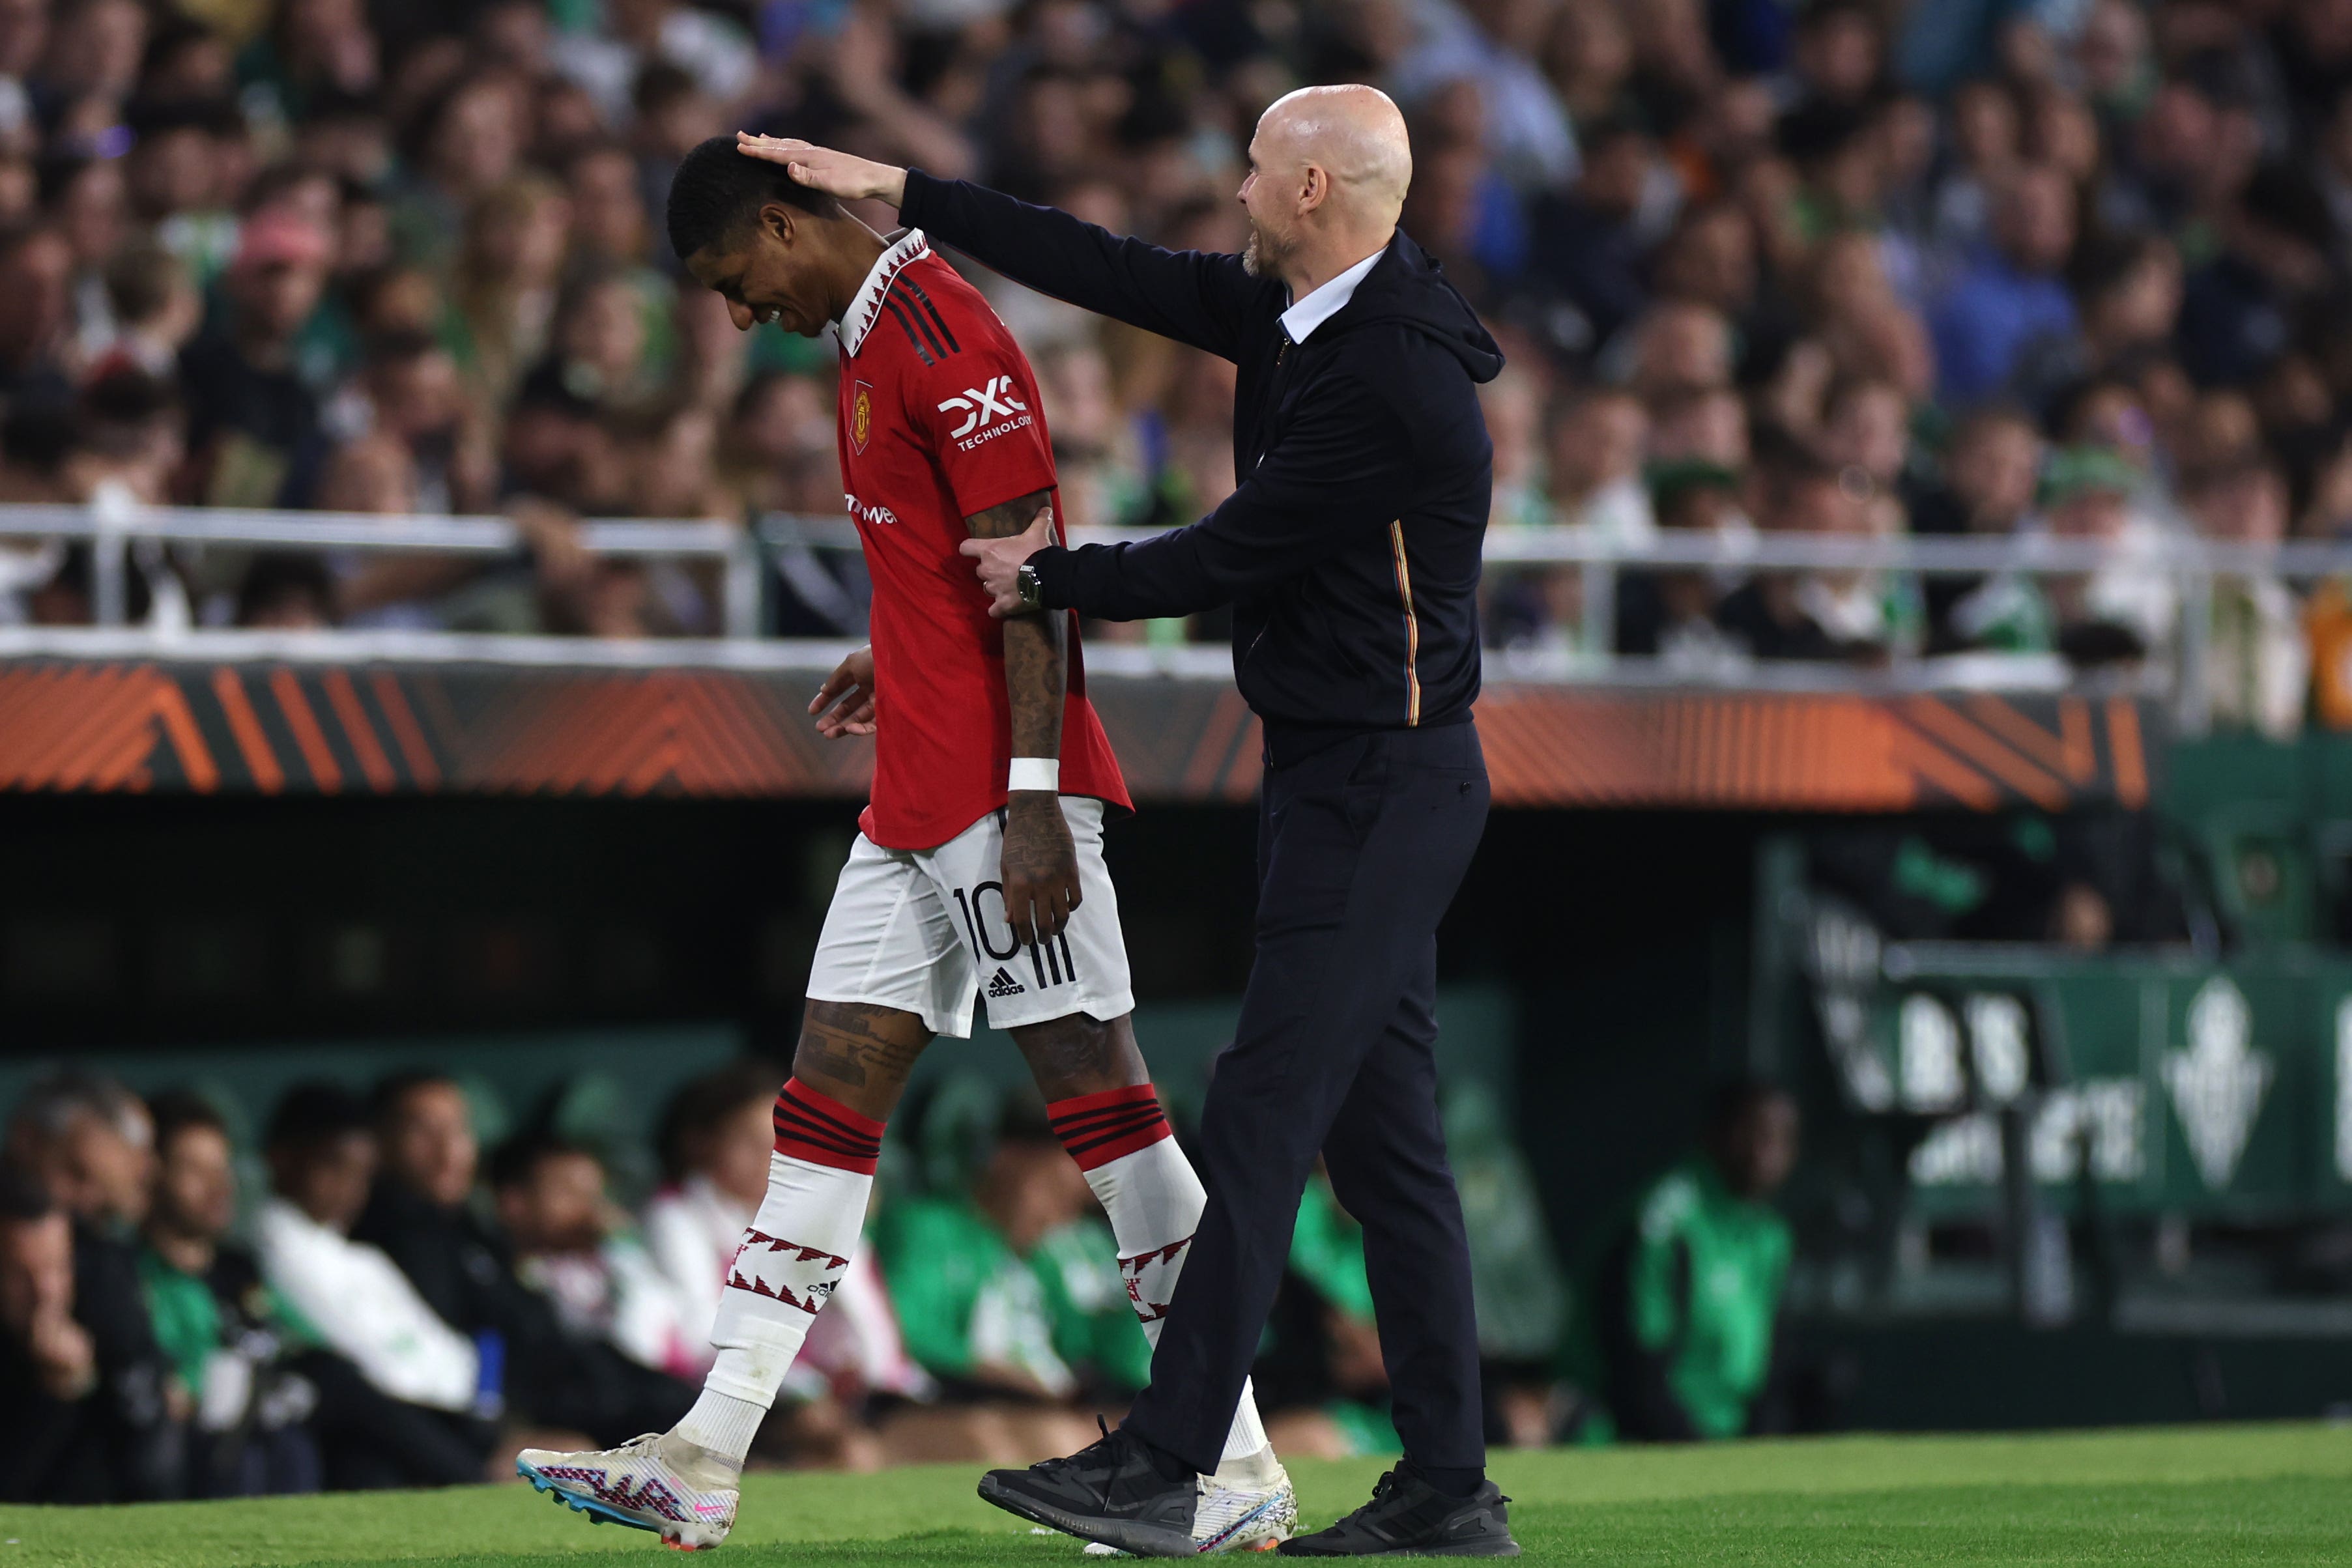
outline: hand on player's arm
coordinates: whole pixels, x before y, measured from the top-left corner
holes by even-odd
[[[1001,872],[1007,918],[1016,939],[1032,946],[1061,933],[1082,899],[1075,845],[1056,790],[1018,789],[1009,792]],[[1064,615],[1047,612],[1007,619],[1003,632],[1006,685],[1011,711],[1012,755],[1017,758],[1058,758],[1065,694]],[[973,515],[966,521],[974,537],[959,547],[969,555],[981,547],[1037,539],[1032,549],[1052,541],[1052,517],[1046,493],[1040,491]]]
[[[874,199],[895,208],[903,204],[907,170],[821,147],[795,139],[761,136],[746,131],[738,131],[738,147],[743,154],[783,165],[795,183],[845,200]]]
[[[1047,506],[1022,532],[1009,536],[972,538],[958,546],[962,554],[974,559],[979,580],[991,597],[990,613],[1000,619],[1022,618],[1057,619],[1052,612],[1039,618],[1024,607],[1018,594],[1017,573],[1022,564],[1039,550],[1056,545],[1051,509]]]
[[[829,739],[872,736],[876,731],[876,678],[871,646],[852,652],[830,674],[808,706],[819,734]]]

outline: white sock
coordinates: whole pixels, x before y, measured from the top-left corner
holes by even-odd
[[[769,1411],[769,1406],[721,1393],[706,1386],[690,1410],[674,1428],[675,1435],[688,1442],[725,1456],[732,1456],[740,1468]]]
[[[1048,1116],[1108,1215],[1120,1256],[1120,1270],[1146,1336],[1155,1347],[1188,1249],[1205,1207],[1205,1190],[1176,1143],[1150,1083],[1053,1103]],[[1269,1446],[1249,1381],[1245,1379],[1222,1457],[1229,1465],[1264,1456]]]
[[[883,1126],[794,1081],[786,1083],[774,1112],[777,1136],[766,1196],[730,1264],[710,1340],[719,1352],[699,1400],[676,1430],[685,1439],[741,1462],[823,1304],[843,1279],[863,1228]]]

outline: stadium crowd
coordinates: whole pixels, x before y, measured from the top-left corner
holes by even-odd
[[[142,1099],[111,1078],[68,1069],[35,1080],[12,1108],[0,1162],[0,1400],[18,1445],[0,1500],[75,1502],[453,1484],[509,1476],[518,1447],[611,1445],[670,1425],[692,1402],[710,1359],[710,1320],[766,1184],[777,1067],[746,1059],[683,1083],[660,1118],[657,1183],[635,1209],[620,1206],[611,1176],[643,1152],[560,1129],[554,1097],[485,1156],[476,1086],[432,1071],[387,1077],[364,1096],[323,1081],[287,1089],[247,1143],[244,1105],[181,1089]],[[1150,1352],[1129,1300],[1108,1225],[1039,1104],[950,1077],[893,1124],[868,1243],[828,1302],[759,1438],[761,1462],[861,1469],[916,1460],[1022,1463],[1081,1442],[1148,1379]],[[1776,1328],[1790,1232],[1769,1204],[1796,1154],[1794,1111],[1785,1095],[1754,1085],[1727,1089],[1697,1149],[1662,1174],[1603,1237],[1577,1291],[1589,1306],[1570,1322],[1569,1290],[1529,1176],[1488,1093],[1462,1088],[1445,1111],[1470,1218],[1493,1437],[1502,1443],[1711,1437],[1787,1427],[1790,1407]],[[1255,1385],[1277,1448],[1296,1458],[1396,1452],[1360,1229],[1318,1180],[1307,1192]]]
[[[635,636],[716,630],[718,590],[705,571],[587,556],[578,517],[840,514],[829,344],[730,329],[723,303],[682,279],[659,224],[669,171],[697,140],[742,126],[793,134],[995,184],[1171,246],[1238,248],[1241,154],[1257,111],[1295,82],[1357,78],[1387,87],[1410,114],[1417,163],[1405,226],[1443,261],[1511,353],[1488,397],[1500,530],[1579,528],[1634,543],[1666,530],[2059,537],[2108,541],[2112,565],[2076,578],[1625,571],[1600,596],[1565,569],[1496,572],[1488,638],[1538,659],[1644,653],[1694,672],[1760,658],[1861,662],[1978,649],[2099,664],[2166,656],[2181,632],[2175,582],[2145,560],[2168,537],[2336,538],[2352,526],[2352,10],[2340,0],[1319,0],[1311,5],[1150,0],[714,1],[9,0],[0,17],[0,500],[85,499],[110,483],[142,499],[390,514],[506,511],[527,544],[511,560],[355,554],[142,553],[129,612],[166,622],[530,630]],[[1232,366],[990,281],[992,297],[1038,366],[1072,522],[1186,522],[1226,493]],[[2221,584],[2204,664],[2217,717],[2273,731],[2352,719],[2352,596],[2263,578]],[[71,624],[91,616],[90,562],[55,541],[0,552],[0,619]],[[858,630],[862,583],[854,559],[788,559],[771,624],[782,632]],[[1218,631],[1168,623],[1114,633],[1175,640]]]

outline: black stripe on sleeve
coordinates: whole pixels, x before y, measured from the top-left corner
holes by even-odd
[[[944,340],[948,352],[961,352],[960,347],[940,313],[919,283],[910,277],[902,276],[900,279],[913,294],[936,328],[940,337]]]
[[[898,303],[886,297],[882,302],[883,307],[898,323],[917,352],[927,365],[935,365],[938,361],[932,351],[918,335],[913,325]]]
[[[902,321],[911,321],[921,332],[929,350],[925,359],[931,362],[945,356],[945,351],[920,312],[898,301],[886,298],[885,304],[901,315]]]

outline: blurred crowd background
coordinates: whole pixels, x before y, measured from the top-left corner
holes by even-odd
[[[504,511],[522,526],[515,559],[144,550],[130,613],[154,623],[495,629],[635,636],[714,632],[717,587],[695,567],[595,559],[579,549],[579,517],[839,516],[830,343],[731,331],[721,302],[688,286],[659,237],[666,180],[686,148],[740,126],[795,134],[996,185],[1175,247],[1238,248],[1241,151],[1263,106],[1302,81],[1370,80],[1405,106],[1417,163],[1405,224],[1484,313],[1512,358],[1488,393],[1498,530],[1574,528],[1634,545],[1669,530],[2067,537],[2112,546],[2107,568],[2071,577],[1626,570],[1599,596],[1570,569],[1497,570],[1489,585],[1489,639],[1540,665],[1610,653],[1653,654],[1694,675],[1780,658],[1864,664],[1967,652],[2093,667],[2166,659],[2196,613],[2216,718],[2272,732],[2352,718],[2352,603],[2339,585],[2233,579],[2188,612],[2156,558],[2169,539],[2333,539],[2351,523],[2352,5],[2342,0],[1265,0],[523,1],[372,5],[350,0],[6,0],[0,29],[0,500],[83,499],[111,481],[142,500],[406,515]],[[1192,519],[1228,492],[1231,366],[984,279],[1040,371],[1071,521],[1163,527]],[[53,542],[0,554],[0,619],[65,625],[90,618],[89,560]],[[854,558],[801,557],[773,587],[772,631],[856,633],[865,590]],[[1115,632],[1160,641],[1215,636],[1206,622]]]
[[[434,1070],[391,1074],[363,1096],[331,1082],[297,1082],[268,1107],[184,1089],[141,1098],[110,1077],[66,1070],[33,1080],[12,1107],[0,1161],[0,1401],[17,1448],[0,1500],[73,1503],[446,1484],[509,1478],[520,1446],[604,1447],[673,1425],[692,1402],[712,1354],[707,1337],[737,1248],[766,1189],[779,1066],[747,1058],[683,1082],[662,1113],[652,1149],[598,1134],[559,1082],[518,1115],[477,1081]],[[818,1320],[761,1437],[761,1463],[859,1469],[917,1461],[1024,1462],[1078,1448],[1148,1380],[1150,1361],[1104,1218],[1035,1098],[950,1074],[895,1117],[865,1245]],[[1716,1099],[1702,1140],[1608,1228],[1572,1291],[1528,1172],[1488,1092],[1456,1085],[1445,1109],[1472,1228],[1492,1438],[1501,1444],[1718,1437],[1789,1429],[1807,1416],[1779,1325],[1790,1231],[1768,1204],[1797,1155],[1794,1103],[1775,1089],[1731,1084]],[[1398,1453],[1359,1228],[1319,1176],[1310,1184],[1255,1379],[1274,1441],[1290,1458]]]
[[[136,546],[126,608],[145,625],[497,631],[630,638],[715,633],[721,583],[704,567],[593,554],[582,518],[840,517],[832,344],[734,329],[667,255],[659,220],[671,168],[700,139],[750,127],[981,180],[1175,247],[1240,248],[1242,150],[1263,107],[1301,82],[1373,81],[1405,107],[1417,160],[1405,225],[1481,310],[1511,358],[1486,393],[1499,539],[1567,530],[1614,547],[1798,533],[2096,542],[2105,564],[2073,575],[1514,566],[1489,572],[1486,625],[1498,669],[1571,674],[1623,654],[1701,682],[1776,664],[2115,674],[2165,667],[2188,639],[2215,719],[2267,735],[2352,723],[2352,590],[2256,574],[2190,599],[2164,562],[2185,541],[2340,540],[2352,515],[2352,0],[0,0],[0,505],[102,499],[399,517],[505,514],[523,542],[512,558]],[[494,1472],[523,1440],[606,1443],[667,1426],[692,1396],[724,1268],[763,1182],[776,1063],[698,1079],[646,1148],[433,1073],[299,1089],[265,1104],[54,1074],[10,1107],[0,1178],[0,1402],[26,1458],[0,1490],[50,1501],[454,1481]],[[829,1308],[763,1443],[779,1463],[1019,1458],[1075,1448],[1143,1376],[1143,1349],[1086,1190],[1032,1103],[943,1085],[897,1120],[867,1257]],[[1496,1441],[1712,1437],[1813,1425],[1819,1412],[1779,1330],[1791,1241],[1769,1201],[1794,1157],[1794,1107],[1769,1089],[1737,1084],[1580,1257],[1559,1257],[1506,1109],[1462,1093],[1447,1108],[1471,1210]],[[2155,874],[2148,822],[2123,814],[1904,821],[1821,834],[1811,873],[1894,936],[2178,943],[2201,927]],[[981,277],[1037,367],[1072,523],[1179,526],[1230,491],[1231,365]],[[1352,1224],[1316,1188],[1257,1380],[1286,1453],[1387,1452],[1380,1364]],[[99,575],[79,546],[0,541],[0,624],[89,624]],[[866,589],[853,554],[797,551],[768,585],[768,632],[859,634]],[[1618,906],[1653,883],[1704,908],[1727,860],[1678,823],[1687,877],[1628,862],[1621,896],[1586,910],[1613,966],[1654,932]],[[1161,972],[1202,987],[1197,919],[1155,932]],[[1163,643],[1219,637],[1207,617],[1097,632]],[[298,853],[247,853],[223,885],[275,887]],[[1646,1132],[1661,1113],[1628,1095],[1608,1112]]]

